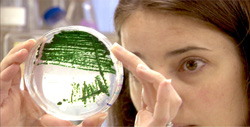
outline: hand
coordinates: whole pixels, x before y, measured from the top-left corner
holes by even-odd
[[[142,85],[143,86],[142,93],[142,107],[138,112],[136,117],[135,126],[165,126],[174,119],[181,105],[182,101],[180,97],[172,86],[171,84],[171,80],[166,79],[163,75],[157,72],[150,69],[147,66],[142,60],[132,53],[123,48],[117,44],[114,44],[111,50],[112,50],[113,53],[117,58],[119,60],[123,63],[124,67],[128,69],[137,79]]]
[[[52,116],[47,114],[40,108],[34,102],[29,94],[26,89],[22,90],[20,89],[21,71],[20,66],[27,58],[30,51],[35,44],[35,40],[28,40],[28,41],[13,48],[8,54],[1,62],[0,67],[0,109],[0,125],[3,126],[74,126],[74,124],[69,121],[63,120],[58,119]],[[87,119],[81,124],[78,126],[101,126],[107,115],[106,113],[100,113]]]

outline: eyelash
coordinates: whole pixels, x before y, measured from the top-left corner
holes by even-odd
[[[181,72],[190,72],[190,73],[199,71],[199,70],[205,66],[207,64],[206,60],[199,58],[194,58],[190,57],[192,58],[188,57],[190,58],[184,58],[186,59],[182,60],[180,66],[178,67],[178,71]],[[197,64],[197,67],[193,70],[188,69],[187,66],[188,62],[193,62],[195,64]],[[190,64],[192,63],[188,63]]]

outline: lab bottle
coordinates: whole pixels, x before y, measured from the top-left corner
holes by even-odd
[[[66,16],[66,19],[72,23],[72,25],[79,25],[89,27],[97,30],[97,26],[96,24],[94,12],[92,0],[70,0],[70,1]]]
[[[59,7],[52,7],[46,11],[43,18],[44,18],[44,20],[47,26],[51,27],[49,28],[54,28],[66,26],[70,25],[70,22],[66,20],[65,15],[66,17],[66,11]]]

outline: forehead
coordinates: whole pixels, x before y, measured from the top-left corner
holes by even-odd
[[[144,10],[137,10],[125,21],[121,28],[121,37],[122,43],[134,42],[138,43],[142,41],[144,42],[142,43],[151,42],[159,42],[165,43],[165,41],[177,40],[182,41],[186,40],[195,36],[200,37],[207,36],[205,37],[214,36],[210,34],[215,32],[221,35],[223,33],[211,25],[205,23],[199,20],[194,19],[186,16],[179,16],[171,14],[162,14],[150,11]],[[178,38],[175,37],[180,37]]]
[[[226,52],[237,51],[237,50],[233,39],[212,25],[190,17],[170,14],[160,14],[155,12],[144,10],[137,10],[125,21],[121,28],[121,42],[124,47],[133,52],[139,52],[146,55],[161,55],[168,51],[176,49],[183,48],[190,46],[194,46],[207,48],[216,51],[220,51],[229,50]]]
[[[166,32],[171,30],[175,30],[177,33],[181,33],[182,30],[187,29],[193,29],[193,27],[199,28],[203,28],[207,29],[216,30],[216,29],[213,25],[194,18],[188,17],[189,16],[176,15],[172,13],[168,13],[164,14],[148,10],[138,9],[127,18],[123,24],[121,28],[121,30],[125,30],[128,28],[132,30],[131,32],[135,30],[141,30],[141,32],[148,32],[156,30],[159,31]]]

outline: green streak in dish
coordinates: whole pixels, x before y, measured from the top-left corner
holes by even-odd
[[[86,108],[87,101],[88,99],[91,103],[91,99],[94,103],[97,95],[98,96],[102,93],[103,93],[109,96],[109,92],[108,89],[109,87],[102,82],[100,76],[99,78],[99,75],[95,77],[95,84],[86,84],[86,82],[84,82],[81,86],[79,83],[75,83],[75,82],[71,84],[73,88],[71,94],[70,102],[69,99],[63,99],[63,100],[58,102],[57,105],[62,105],[62,102],[67,102],[73,104],[75,102],[79,102],[79,101],[84,103],[84,104]]]
[[[86,32],[82,31],[62,31],[59,33],[54,35],[53,39],[52,39],[51,43],[46,43],[43,48],[42,53],[41,61],[37,64],[49,64],[80,69],[90,71],[99,71],[102,77],[103,77],[103,73],[111,73],[115,74],[115,70],[113,68],[113,63],[110,57],[110,53],[106,46],[94,36]]]

